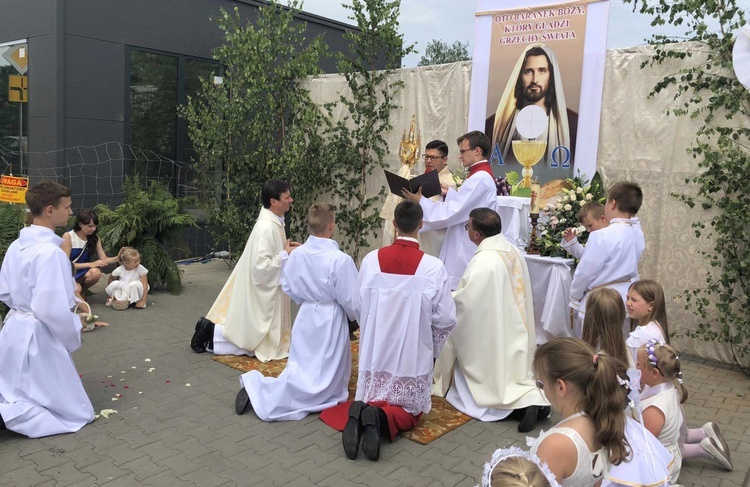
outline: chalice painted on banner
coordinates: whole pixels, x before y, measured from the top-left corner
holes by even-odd
[[[548,123],[548,116],[541,107],[535,105],[531,105],[522,109],[518,114],[516,118],[516,129],[521,136],[529,140],[512,140],[512,149],[515,156],[518,161],[524,168],[522,171],[523,178],[519,186],[522,188],[531,188],[533,172],[532,167],[544,156],[547,146],[547,140],[533,140],[544,132]]]

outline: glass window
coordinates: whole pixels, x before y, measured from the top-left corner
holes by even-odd
[[[213,61],[189,58],[182,56],[154,53],[131,49],[129,129],[129,141],[132,151],[129,174],[150,179],[158,178],[176,196],[187,196],[190,183],[190,165],[195,155],[189,136],[186,119],[178,119],[177,104],[186,104],[188,96],[195,97],[201,91],[201,79],[210,79],[221,73],[221,65]]]
[[[28,51],[27,44],[22,42],[0,46],[0,173],[11,172],[18,175],[27,174],[28,154],[28,102],[29,98],[27,70],[28,66]]]
[[[150,179],[158,178],[173,189],[174,167],[172,161],[176,159],[178,84],[178,57],[135,50],[131,50],[129,132],[129,142],[134,151],[134,159],[130,164],[129,172]]]

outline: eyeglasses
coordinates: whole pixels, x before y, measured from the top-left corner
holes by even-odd
[[[445,158],[442,156],[434,156],[424,154],[423,159],[426,161],[435,161]]]
[[[535,382],[538,389],[542,390],[544,389],[544,385],[543,381],[537,379]]]
[[[467,152],[475,150],[476,148],[472,149],[460,149],[460,154],[463,154]]]
[[[469,228],[469,223],[467,222],[464,227],[466,231],[467,230],[468,232]]]

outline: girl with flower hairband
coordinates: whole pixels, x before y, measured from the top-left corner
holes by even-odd
[[[656,339],[652,339],[638,349],[636,367],[642,372],[641,381],[643,388],[641,395],[641,405],[644,426],[660,440],[674,456],[675,461],[671,468],[672,484],[677,481],[683,459],[702,457],[712,459],[726,469],[733,470],[730,453],[727,445],[716,426],[711,423],[712,427],[706,432],[706,427],[688,430],[682,405],[688,399],[688,392],[683,383],[680,359],[672,347]]]
[[[559,487],[560,485],[548,467],[535,455],[516,446],[511,446],[506,448],[498,449],[494,452],[490,461],[485,464],[480,487]]]

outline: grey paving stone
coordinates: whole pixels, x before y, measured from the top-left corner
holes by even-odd
[[[484,463],[496,448],[515,444],[525,448],[527,436],[516,432],[517,422],[482,423],[473,420],[424,447],[400,437],[392,444],[384,441],[378,463],[361,457],[353,462],[344,457],[340,434],[312,415],[299,422],[263,423],[252,413],[239,417],[232,410],[240,373],[212,360],[210,354],[195,354],[187,346],[197,317],[205,314],[231,271],[222,263],[184,265],[186,288],[179,297],[153,291],[150,300],[157,304],[141,312],[117,312],[103,306],[102,285],[90,301],[99,316],[113,325],[85,335],[83,347],[73,356],[95,410],[116,409],[119,413],[96,421],[74,434],[31,440],[7,431],[0,432],[0,486],[77,485],[133,486],[137,485],[262,486],[392,486],[468,486],[476,484]],[[691,396],[684,408],[689,426],[699,427],[708,420],[717,421],[732,450],[735,472],[727,472],[703,461],[684,462],[680,483],[687,487],[748,485],[750,450],[750,379],[729,367],[683,356],[685,381]],[[540,426],[546,430],[560,418],[555,416]],[[110,401],[115,392],[124,394],[120,401]],[[101,380],[114,382],[115,387],[105,388]]]

